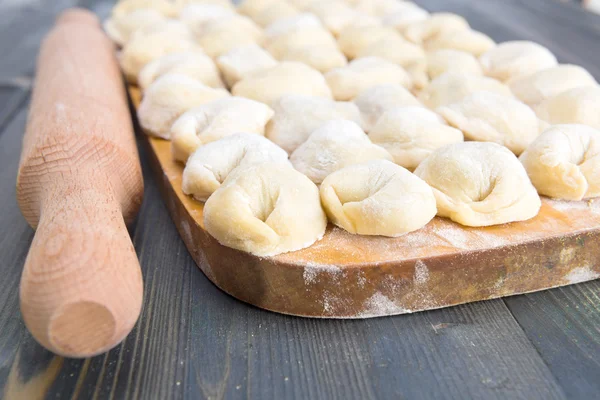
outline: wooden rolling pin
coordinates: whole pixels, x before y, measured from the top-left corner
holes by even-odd
[[[143,180],[125,90],[112,44],[102,31],[95,15],[85,10],[73,9],[62,14],[42,44],[37,65],[37,74],[17,179],[17,199],[24,217],[36,231],[22,274],[20,290],[21,311],[26,325],[36,339],[44,346],[57,354],[73,357],[86,357],[104,352],[116,345],[130,332],[140,313],[143,294],[141,270],[126,225],[137,213],[143,197]]]

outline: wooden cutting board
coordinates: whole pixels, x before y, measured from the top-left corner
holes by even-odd
[[[221,245],[205,231],[203,224],[203,204],[184,194],[181,189],[183,165],[171,158],[170,142],[152,137],[144,137],[168,208],[180,234],[197,265],[214,284],[236,298],[262,308],[282,313],[310,317],[341,318],[363,318],[408,313],[541,290],[600,278],[600,199],[576,202],[559,201],[543,198],[540,214],[528,221],[483,228],[463,227],[447,219],[436,217],[424,228],[398,238],[353,235],[330,224],[322,240],[305,249],[272,257],[259,257]],[[135,106],[139,104],[139,90],[129,88]]]

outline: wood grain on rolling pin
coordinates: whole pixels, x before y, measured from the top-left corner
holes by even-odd
[[[17,180],[17,198],[24,217],[36,231],[25,265],[21,282],[21,308],[26,325],[40,343],[56,353],[72,356],[86,356],[102,352],[119,343],[135,324],[141,308],[142,288],[140,266],[124,223],[133,219],[142,201],[143,184],[135,140],[125,92],[112,45],[100,29],[99,21],[93,14],[82,10],[71,10],[59,17],[57,24],[44,40],[38,59],[37,72]]]

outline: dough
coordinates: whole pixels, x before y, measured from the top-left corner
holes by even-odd
[[[385,160],[377,160],[364,163],[352,165],[337,171],[328,176],[320,187],[321,201],[330,220],[336,225],[354,234],[377,235],[396,237],[423,227],[436,215],[436,200],[430,187],[422,180],[405,169]]]
[[[536,112],[538,117],[552,124],[582,124],[587,125],[596,129],[600,129],[600,86],[585,86],[579,88],[571,89],[549,98],[545,100],[537,107]]]
[[[321,27],[299,28],[277,36],[266,44],[265,49],[277,59],[281,59],[285,52],[290,49],[311,46],[327,46],[331,48],[335,48],[337,47],[335,39],[327,30]]]
[[[369,57],[379,57],[396,64],[404,68],[408,71],[412,68],[419,67],[424,73],[426,68],[426,58],[425,53],[421,47],[407,41],[398,35],[384,38],[373,43],[367,47],[362,49],[358,54],[358,58]]]
[[[236,47],[252,44],[262,44],[264,39],[262,31],[253,21],[246,17],[237,15],[233,16],[211,20],[203,24],[202,33],[198,39],[201,46],[208,55],[215,58],[226,53]]]
[[[143,9],[152,9],[167,17],[173,17],[177,14],[175,5],[170,0],[122,0],[116,3],[112,9],[112,17],[120,18],[130,13]]]
[[[372,144],[368,137],[356,123],[346,120],[332,120],[322,125],[309,136],[307,140],[298,147],[290,156],[290,160],[294,167],[305,175],[315,183],[319,184],[331,173],[352,164],[381,159],[392,160],[391,155],[382,147]]]
[[[215,88],[220,88],[224,87],[219,71],[217,67],[210,57],[199,51],[188,51],[168,54],[154,60],[144,66],[140,72],[138,79],[138,85],[143,91],[153,82],[161,76],[170,73],[185,75],[203,83],[208,86]]]
[[[234,86],[238,81],[258,71],[273,67],[277,65],[277,61],[267,52],[256,44],[237,47],[222,55],[217,58],[216,62],[229,88]]]
[[[199,201],[206,201],[213,192],[219,187],[232,171],[239,167],[244,168],[253,164],[268,162],[288,163],[288,156],[286,152],[264,137],[255,134],[245,133],[237,133],[206,144],[200,147],[191,155],[184,169],[182,179],[182,189],[185,194],[191,195]]]
[[[439,115],[423,107],[404,107],[392,109],[383,114],[369,134],[370,141],[385,148],[393,157],[394,163],[413,171],[421,162],[435,150],[446,145],[463,141],[463,133],[459,130],[449,126],[445,122]]]
[[[525,149],[542,131],[537,117],[531,108],[516,99],[490,92],[480,91],[472,94],[457,102],[441,107],[436,110],[451,125],[461,130],[467,139],[472,140],[497,143],[505,146],[517,155],[521,154]]]
[[[119,62],[128,82],[135,84],[140,71],[148,63],[164,55],[171,53],[189,51],[203,51],[195,42],[190,31],[185,25],[167,24],[163,29],[155,28],[155,32],[146,33],[146,28],[138,29],[124,46],[119,56]]]
[[[533,184],[540,194],[560,199],[573,200],[600,196],[600,131],[584,125],[574,124],[555,125],[542,133],[526,150],[520,158]]]
[[[488,36],[480,32],[471,30],[459,30],[442,35],[439,35],[431,39],[426,42],[426,50],[452,49],[462,51],[478,56],[484,53],[495,47],[495,42]]]
[[[434,79],[447,72],[462,73],[468,75],[479,76],[483,75],[482,69],[476,57],[469,53],[458,50],[450,49],[434,50],[427,54],[427,72],[430,79]]]
[[[301,13],[285,18],[279,19],[266,27],[264,31],[265,37],[267,41],[272,40],[277,37],[299,29],[316,28],[324,28],[319,19],[314,14],[308,13]]]
[[[186,112],[175,121],[171,128],[172,153],[175,159],[185,163],[192,152],[202,145],[236,133],[243,132],[264,135],[264,129],[266,124],[273,115],[273,110],[264,104],[248,99],[236,97],[228,97],[209,102]]]
[[[104,29],[109,37],[119,46],[124,46],[129,40],[135,31],[146,26],[163,22],[165,19],[165,15],[154,9],[144,9],[146,8],[136,10],[121,16],[114,16],[107,19],[104,23]]]
[[[179,19],[185,23],[192,31],[198,34],[202,34],[202,28],[205,23],[214,19],[228,17],[235,15],[235,11],[228,7],[224,7],[216,4],[192,3],[182,8],[179,14]]]
[[[361,15],[369,15],[381,18],[394,13],[404,13],[422,9],[413,3],[395,0],[360,0],[355,4],[354,9]]]
[[[321,207],[318,188],[308,178],[284,163],[260,163],[236,169],[210,197],[204,205],[204,224],[207,231],[223,245],[264,257],[297,250],[310,246],[324,235],[327,223],[326,215]]]
[[[287,18],[294,16],[298,14],[298,10],[287,2],[283,1],[278,1],[270,4],[265,8],[261,11],[253,18],[256,23],[264,27],[268,26],[270,24],[282,19]]]
[[[255,18],[264,10],[270,5],[275,3],[279,0],[243,0],[237,7],[238,12],[247,16],[251,18]]]
[[[414,43],[420,44],[437,37],[441,37],[452,32],[471,29],[468,23],[462,16],[452,13],[432,13],[428,19],[410,24],[404,31],[404,36],[409,40]]]
[[[425,10],[411,3],[405,2],[407,3],[398,3],[414,6],[404,10],[391,13],[383,16],[381,20],[384,26],[394,27],[399,33],[404,33],[407,27],[416,22],[425,21],[429,17],[429,13]]]
[[[353,101],[358,107],[361,113],[363,120],[363,124],[365,131],[369,132],[383,114],[389,110],[400,107],[418,107],[422,105],[407,89],[400,85],[396,84],[384,84],[371,87],[358,95]]]
[[[211,88],[195,80],[184,75],[172,74],[166,74],[150,85],[145,92],[137,112],[138,119],[142,128],[148,134],[166,139],[170,139],[170,129],[174,121],[186,111],[210,101],[229,96],[227,90]]]
[[[344,28],[360,16],[355,10],[350,7],[342,0],[329,0],[325,1],[321,0],[315,0],[307,6],[307,11],[311,12],[317,16],[331,33],[337,36]]]
[[[378,41],[388,37],[395,37],[400,38],[400,35],[393,29],[389,27],[379,26],[362,26],[350,25],[341,31],[337,40],[339,48],[348,58],[352,59],[357,57],[361,51],[368,48]]]
[[[323,76],[316,70],[302,63],[285,61],[271,68],[261,70],[249,76],[244,78],[235,84],[232,89],[232,94],[256,100],[267,104],[271,104],[280,97],[284,95],[295,94],[300,94],[328,98],[332,97],[331,92]]]
[[[457,102],[470,94],[479,91],[486,91],[491,92],[509,97],[513,97],[511,91],[507,86],[496,80],[488,77],[470,75],[463,73],[447,72],[437,77],[426,87],[419,93],[418,99],[429,108],[435,109],[441,106]]]
[[[546,48],[536,43],[528,41],[510,41],[501,43],[496,47],[481,55],[479,60],[484,70],[486,75],[503,81],[532,74],[538,71],[549,68],[554,67],[558,64],[555,56]]]
[[[336,100],[352,100],[362,92],[370,87],[382,84],[399,84],[405,87],[411,87],[411,79],[407,72],[401,67],[389,61],[376,57],[367,57],[354,60],[344,67],[333,69],[325,74],[325,78]]]
[[[319,45],[315,46],[309,46],[293,48],[288,49],[281,57],[281,61],[294,61],[301,62],[317,70],[322,73],[324,73],[335,68],[342,67],[347,64],[347,59],[336,47],[332,47],[328,45]]]
[[[356,105],[350,102],[338,102],[328,99],[316,97],[299,95],[287,95],[279,98],[273,105],[275,115],[268,124],[266,130],[266,137],[281,147],[289,153],[293,152],[299,145],[306,141],[312,132],[328,121],[339,119],[350,120],[362,126],[362,118]]]
[[[462,225],[475,227],[495,225],[530,219],[536,216],[541,206],[541,201],[525,170],[514,154],[504,147],[494,143],[464,142],[445,146],[435,151],[418,166],[414,173],[431,185],[436,198],[438,215],[449,218]]]
[[[570,89],[586,86],[595,86],[597,83],[591,74],[583,68],[579,66],[566,64],[562,64],[558,66],[545,69],[523,77],[518,77],[509,81],[508,84],[514,95],[527,104],[534,106],[546,99],[554,96]]]

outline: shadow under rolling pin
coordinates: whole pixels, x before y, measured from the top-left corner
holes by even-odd
[[[36,340],[45,347],[58,354],[71,357],[86,357],[104,352],[121,342],[133,327],[140,313],[143,295],[143,286],[140,266],[125,224],[137,215],[143,196],[143,179],[124,86],[112,42],[105,36],[95,15],[85,10],[71,9],[62,14],[43,42],[38,59],[36,77],[17,179],[17,199],[24,217],[36,231],[25,263],[20,286],[21,311],[26,325]]]

